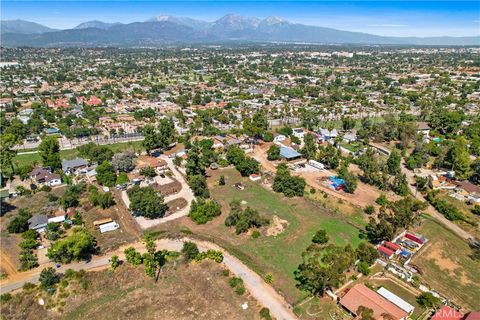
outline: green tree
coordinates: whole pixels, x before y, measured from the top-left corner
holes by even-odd
[[[130,202],[130,206],[129,208],[135,216],[143,216],[149,219],[154,219],[163,217],[168,210],[168,206],[164,202],[164,198],[156,192],[151,186],[145,187],[134,186],[130,189],[127,192]]]
[[[107,161],[104,161],[103,163],[96,167],[96,177],[97,181],[100,185],[104,185],[110,187],[114,187],[117,180],[117,177],[115,169],[111,163]]]
[[[183,246],[182,251],[181,251],[187,261],[189,261],[195,259],[199,253],[199,251],[197,246],[195,243],[186,241],[188,242],[184,242]]]
[[[198,198],[192,201],[191,210],[190,208],[189,216],[195,223],[200,224],[204,224],[221,214],[221,210],[220,205],[216,202],[212,200],[208,199],[206,200],[202,198]]]
[[[268,150],[267,153],[267,159],[271,161],[278,160],[279,160],[281,156],[280,155],[280,147],[277,145],[273,144]]]
[[[447,153],[447,157],[446,161],[450,163],[452,168],[455,172],[456,178],[461,180],[466,179],[472,174],[471,165],[471,161],[467,146],[467,140],[461,135],[455,142],[452,146]]]
[[[434,296],[432,293],[428,292],[424,292],[417,296],[416,300],[419,305],[425,308],[437,308],[441,306],[441,302],[440,298]]]
[[[328,243],[329,239],[326,231],[322,229],[319,229],[314,235],[312,239],[312,242],[317,244],[321,244],[323,245],[327,243]]]
[[[60,280],[54,268],[50,267],[43,269],[40,274],[39,279],[41,286],[44,289],[49,289],[54,288],[54,287]]]
[[[26,209],[22,208],[18,210],[18,214],[10,220],[7,229],[9,233],[22,233],[28,230],[28,221],[32,216],[32,214]]]
[[[60,147],[56,137],[52,136],[45,136],[40,144],[38,149],[44,166],[50,167],[54,170],[61,168],[60,151]]]
[[[85,229],[78,228],[73,230],[73,232],[70,236],[56,241],[48,248],[47,257],[52,260],[56,262],[69,263],[74,260],[80,260],[89,258],[91,254],[95,252],[96,245],[96,241],[94,237]]]
[[[405,196],[409,194],[409,188],[407,178],[405,174],[401,173],[397,173],[394,179],[392,186],[392,190],[397,194],[401,196]]]
[[[151,125],[145,125],[142,131],[144,138],[142,145],[145,149],[148,155],[153,150],[159,147],[158,139],[157,134],[154,127]]]
[[[112,270],[116,270],[116,268],[118,268],[120,266],[121,262],[118,256],[116,255],[115,255],[110,258],[110,262]]]
[[[367,264],[367,266],[371,266],[379,256],[379,254],[376,248],[371,244],[364,241],[361,241],[355,252],[357,259]]]
[[[188,182],[191,189],[195,196],[198,197],[208,198],[210,194],[209,195],[209,190],[207,184],[206,179],[204,176],[200,175],[196,174],[198,175],[194,175],[188,176]]]
[[[314,159],[316,158],[317,148],[316,142],[314,136],[310,133],[306,134],[304,140],[304,145],[301,151],[302,156],[308,160]]]
[[[13,175],[15,171],[13,164],[13,158],[17,155],[17,151],[12,149],[16,143],[16,137],[12,134],[0,134],[0,169],[3,174],[8,173]]]
[[[288,168],[285,164],[281,164],[277,167],[277,171],[274,179],[273,186],[273,190],[276,192],[282,192],[285,196],[290,197],[299,196],[303,196],[306,183],[302,177],[291,176],[290,172]]]
[[[170,145],[175,142],[176,138],[176,133],[174,124],[172,120],[164,118],[159,121],[157,138],[157,142],[160,148],[166,148]]]
[[[401,167],[400,168],[401,160],[401,156],[399,151],[395,148],[396,149],[393,149],[387,161],[387,163],[388,173],[392,175],[396,175],[400,173]]]

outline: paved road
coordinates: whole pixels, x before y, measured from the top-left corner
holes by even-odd
[[[439,212],[432,206],[431,206],[421,192],[419,192],[415,186],[415,174],[410,170],[406,167],[405,161],[402,157],[401,170],[406,176],[408,181],[408,183],[411,194],[421,201],[425,202],[429,205],[425,210],[425,212],[432,216],[442,223],[446,227],[452,231],[460,237],[468,241],[476,239],[472,235],[467,232],[451,221],[447,219]],[[390,150],[370,142],[371,146],[381,150],[385,153],[389,155],[390,154]]]
[[[271,313],[277,320],[298,319],[293,312],[291,306],[269,285],[265,283],[261,277],[236,258],[218,246],[210,242],[194,240],[194,239],[185,238],[183,239],[161,239],[156,241],[157,249],[163,250],[180,251],[185,241],[191,241],[196,243],[200,251],[205,251],[211,249],[222,251],[224,256],[223,264],[233,273],[242,279],[246,288],[250,293],[260,304],[269,309]],[[89,263],[83,262],[79,262],[64,266],[58,269],[59,272],[63,272],[67,269],[79,270],[83,269],[88,270],[104,268],[109,266],[109,261],[110,257],[116,254],[122,259],[125,259],[123,252],[125,247],[104,256],[92,259]],[[25,273],[24,272],[23,277],[18,277],[14,280],[7,280],[0,284],[0,290],[1,294],[21,288],[27,282],[38,282],[40,272],[46,265]],[[137,242],[128,246],[134,247],[141,252],[145,252],[144,244]]]

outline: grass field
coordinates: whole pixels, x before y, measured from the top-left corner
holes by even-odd
[[[93,320],[100,319],[105,320],[112,319],[163,319],[167,320],[186,319],[260,319],[259,313],[260,307],[247,291],[241,296],[235,293],[228,283],[229,278],[223,275],[221,266],[210,261],[186,265],[180,261],[175,267],[171,264],[165,266],[157,283],[145,275],[142,266],[134,267],[126,263],[113,272],[109,270],[86,273],[80,280],[70,280],[67,286],[63,289],[59,289],[55,295],[49,295],[44,290],[36,289],[29,293],[23,292],[16,295],[8,302],[1,305],[2,319],[58,319],[73,320],[88,319]],[[45,306],[40,306],[37,300],[41,297],[45,300]],[[248,303],[248,309],[242,310],[242,303]],[[87,284],[82,287],[81,283]]]
[[[471,250],[466,242],[461,239],[438,223],[427,217],[418,231],[420,233],[426,236],[431,241],[413,258],[411,263],[419,266],[423,272],[422,278],[429,286],[450,298],[456,303],[469,309],[477,310],[480,309],[480,262],[470,259]]]
[[[30,153],[26,154],[19,154],[13,158],[13,162],[16,167],[21,166],[29,164],[41,164],[41,158],[39,153]],[[115,144],[105,145],[115,152],[119,152],[129,150],[134,151],[138,151],[143,149],[142,145],[142,141],[134,141],[130,142],[120,143]],[[70,149],[66,150],[61,150],[60,155],[61,159],[73,159],[79,156],[78,150],[74,149]]]
[[[289,199],[271,191],[257,183],[241,177],[234,169],[223,169],[213,173],[209,180],[211,194],[222,206],[222,215],[205,225],[195,225],[188,217],[177,222],[177,229],[187,228],[196,235],[200,235],[216,242],[246,263],[252,269],[261,275],[271,273],[274,279],[273,286],[286,297],[289,302],[293,304],[303,299],[305,295],[296,288],[293,273],[301,262],[301,254],[311,242],[314,233],[320,229],[325,229],[332,240],[338,244],[345,244],[349,243],[355,246],[359,243],[359,230],[351,222],[352,217],[327,209],[315,201],[302,198]],[[229,211],[229,203],[233,200],[245,201],[247,205],[259,211],[262,215],[271,218],[275,215],[288,222],[288,226],[283,232],[276,236],[269,236],[263,235],[254,240],[249,234],[236,235],[233,229],[225,226],[224,221]],[[226,175],[226,186],[218,186],[217,182],[220,174]],[[238,190],[232,185],[241,180],[246,186],[245,190]],[[167,227],[156,228],[171,232],[173,225]]]

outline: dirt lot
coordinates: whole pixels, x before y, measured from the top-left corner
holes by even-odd
[[[116,205],[107,209],[102,209],[98,207],[92,207],[86,199],[84,205],[83,203],[81,212],[87,229],[94,235],[100,248],[101,252],[104,252],[118,247],[121,245],[140,239],[141,232],[136,222],[121,200],[119,192],[114,192]],[[111,218],[119,224],[120,228],[114,231],[101,234],[98,229],[93,226],[93,221],[103,219],[105,218]]]
[[[431,219],[425,219],[421,226],[417,231],[429,239],[429,243],[416,254],[410,263],[420,267],[423,273],[421,278],[432,288],[444,295],[452,299],[453,302],[468,309],[479,309],[480,285],[478,280],[480,277],[480,263],[470,258],[471,250],[466,242],[450,231],[446,229],[442,225]]]
[[[181,263],[175,268],[171,265],[163,270],[162,275],[157,283],[143,274],[143,267],[133,267],[126,264],[118,268],[115,272],[105,271],[87,273],[85,277],[88,287],[87,291],[73,281],[68,285],[63,293],[56,295],[54,301],[49,301],[48,296],[45,292],[36,290],[31,293],[20,293],[7,303],[2,303],[1,310],[3,319],[88,319],[92,320],[99,319],[105,320],[112,319],[213,319],[259,319],[259,307],[256,302],[248,293],[238,296],[228,284],[228,278],[222,274],[222,269],[218,264],[208,261],[199,262],[188,265]],[[40,296],[46,301],[45,305],[54,306],[49,310],[37,303]],[[241,309],[244,303],[248,304],[248,310]]]
[[[6,213],[0,219],[0,242],[1,246],[0,255],[0,271],[5,273],[8,275],[16,274],[20,266],[19,257],[20,249],[18,245],[22,240],[19,234],[9,234],[6,229],[10,221],[17,213],[20,208],[28,209],[33,214],[46,214],[56,209],[56,206],[49,205],[48,197],[48,193],[44,192],[38,192],[30,196],[19,197],[8,201],[11,206],[12,210]],[[65,187],[59,187],[54,189],[50,192],[57,197],[64,193]]]
[[[347,201],[356,206],[365,207],[375,202],[375,201],[381,194],[380,190],[374,187],[358,181],[358,184],[354,194],[349,194],[343,191],[337,191],[331,188],[321,180],[336,175],[336,172],[332,170],[316,171],[304,172],[292,172],[292,174],[300,176],[304,178],[309,186],[323,191],[339,199]],[[256,160],[259,161],[264,168],[271,172],[275,172],[275,162],[269,161],[266,156],[268,150],[272,143],[266,143],[255,147],[253,155]],[[351,165],[350,170],[357,173],[359,172],[358,167]],[[390,198],[396,198],[393,194],[389,194]]]

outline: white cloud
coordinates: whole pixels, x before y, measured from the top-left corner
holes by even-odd
[[[369,24],[368,27],[378,27],[395,28],[399,28],[408,27],[408,25],[404,24]]]

